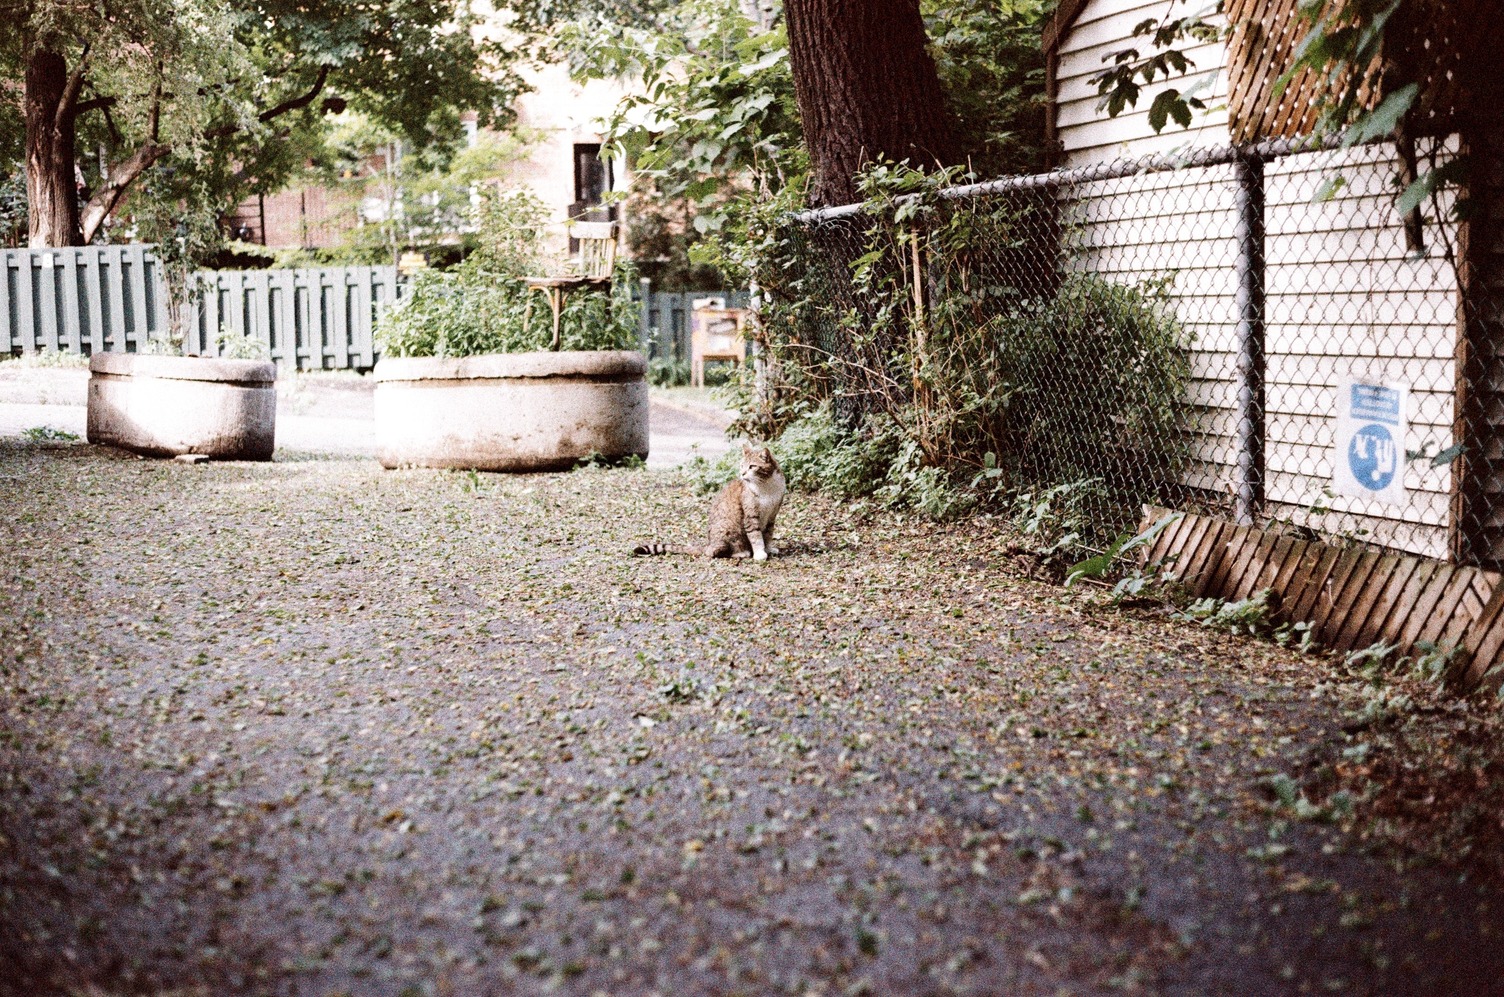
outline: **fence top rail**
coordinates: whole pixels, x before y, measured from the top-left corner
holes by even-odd
[[[1190,168],[1217,166],[1241,162],[1264,162],[1301,153],[1329,150],[1342,145],[1338,138],[1316,139],[1306,137],[1294,139],[1277,139],[1246,146],[1233,145],[1197,148],[1145,157],[1057,170],[1041,174],[1005,177],[988,181],[945,188],[938,193],[940,197],[949,200],[960,200],[1015,191],[1047,189]],[[865,208],[865,203],[857,203],[791,213],[790,220],[798,224],[812,224],[859,215]],[[899,200],[915,200],[920,195],[910,194]]]

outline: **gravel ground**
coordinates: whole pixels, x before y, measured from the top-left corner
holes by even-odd
[[[945,527],[855,515],[819,498],[792,496],[781,522],[786,555],[763,564],[624,556],[641,539],[683,541],[706,507],[674,471],[618,470],[521,477],[378,469],[370,460],[327,458],[186,466],[80,445],[0,441],[0,994],[572,994],[1501,993],[1499,719],[1492,705],[1451,701],[1399,680],[1368,686],[1330,662],[1024,579],[1010,565],[1009,536],[987,519]]]

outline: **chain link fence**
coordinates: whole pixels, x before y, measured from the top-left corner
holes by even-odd
[[[1474,236],[1444,195],[1405,215],[1396,208],[1397,180],[1416,168],[1389,145],[1300,152],[1281,146],[1209,150],[1003,180],[795,216],[785,233],[787,254],[764,289],[789,351],[832,400],[838,419],[852,429],[876,413],[899,411],[926,459],[974,468],[1017,489],[1068,489],[1104,533],[1133,528],[1143,503],[1212,512],[1246,523],[1283,523],[1295,531],[1467,563],[1497,566],[1504,551],[1497,426],[1504,418],[1490,391],[1500,384],[1490,343],[1499,341],[1502,258]],[[1421,156],[1442,163],[1451,151],[1440,142]]]

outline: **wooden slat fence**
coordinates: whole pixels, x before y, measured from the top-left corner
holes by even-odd
[[[369,369],[377,359],[372,332],[382,312],[401,298],[402,286],[395,267],[343,267],[247,271],[204,271],[196,275],[198,305],[196,319],[185,340],[185,352],[195,355],[217,355],[222,338],[249,336],[262,344],[277,364],[302,369]]]
[[[381,313],[402,297],[404,286],[395,267],[332,267],[251,271],[201,271],[197,276],[197,312],[185,338],[184,352],[194,355],[217,355],[224,337],[248,337],[264,344],[272,361],[301,369],[370,369],[379,357],[372,334]],[[150,339],[167,333],[167,308],[160,264],[149,245],[0,250],[0,355],[51,349],[82,353],[138,351]],[[657,292],[644,282],[641,293],[643,346],[653,356],[690,360],[690,317],[695,299],[722,298],[728,307],[748,307],[751,296],[743,291]]]
[[[1141,556],[1146,564],[1160,563],[1177,576],[1191,596],[1243,600],[1266,588],[1278,596],[1278,616],[1286,622],[1310,622],[1315,639],[1323,646],[1350,651],[1381,642],[1397,646],[1400,654],[1411,654],[1429,647],[1460,649],[1448,678],[1465,689],[1499,685],[1498,665],[1504,661],[1504,590],[1499,574],[1479,568],[1377,549],[1346,549],[1277,530],[1263,530],[1207,516],[1186,514],[1157,535]],[[1146,506],[1143,530],[1172,514],[1168,509]]]
[[[194,355],[218,354],[222,336],[248,337],[266,346],[271,360],[302,369],[372,368],[377,358],[372,332],[381,312],[399,298],[403,290],[395,267],[340,267],[296,270],[203,271],[196,275],[198,291],[195,319],[185,337],[184,352]],[[168,333],[167,304],[160,263],[149,245],[0,250],[0,354],[25,353],[48,349],[79,353],[139,351],[148,340]]]
[[[63,247],[43,250],[15,249],[0,250],[0,352],[7,354],[48,349],[83,353],[136,350],[149,338],[167,330],[167,317],[158,261],[147,245]]]

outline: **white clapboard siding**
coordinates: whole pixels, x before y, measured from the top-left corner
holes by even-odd
[[[1231,488],[1236,460],[1236,290],[1233,191],[1230,167],[1216,166],[1090,182],[1071,189],[1061,200],[1061,217],[1071,266],[1129,286],[1161,285],[1190,340],[1190,377],[1186,390],[1189,463],[1185,483],[1222,494]]]
[[[1428,252],[1417,255],[1407,243],[1403,220],[1393,208],[1394,151],[1388,146],[1288,157],[1266,165],[1266,494],[1272,515],[1330,531],[1336,521],[1373,539],[1420,554],[1444,557],[1452,478],[1450,464],[1435,469],[1425,460],[1410,461],[1404,474],[1411,500],[1402,508],[1345,498],[1323,500],[1330,512],[1312,512],[1309,506],[1331,479],[1334,459],[1333,420],[1336,381],[1345,374],[1404,384],[1411,388],[1407,451],[1435,453],[1451,446],[1454,413],[1456,272],[1443,255],[1445,245],[1457,237],[1452,222],[1431,218],[1425,228]],[[1335,175],[1344,180],[1327,199],[1315,199]]]
[[[1113,119],[1096,109],[1101,97],[1089,78],[1105,68],[1103,57],[1126,48],[1136,48],[1145,56],[1153,50],[1149,38],[1132,36],[1134,26],[1143,21],[1190,13],[1191,7],[1172,8],[1165,0],[1088,0],[1059,44],[1056,78],[1056,126],[1067,166],[1166,152],[1188,143],[1200,146],[1225,145],[1229,140],[1226,111],[1227,83],[1225,46],[1221,42],[1188,46],[1182,50],[1195,65],[1185,76],[1162,80],[1143,88],[1136,105]],[[1171,122],[1157,136],[1149,126],[1147,113],[1157,95],[1170,86],[1185,91],[1209,76],[1211,84],[1198,94],[1208,105],[1188,131]]]

